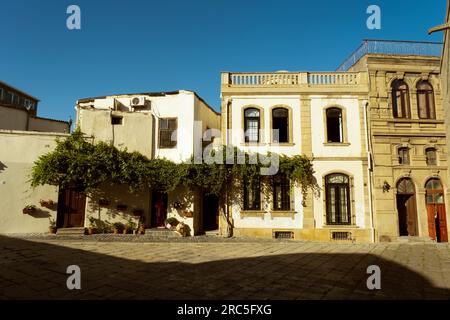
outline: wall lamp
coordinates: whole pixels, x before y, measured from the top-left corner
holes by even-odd
[[[391,187],[387,181],[385,180],[382,187],[383,193],[385,192],[389,192],[389,191]]]

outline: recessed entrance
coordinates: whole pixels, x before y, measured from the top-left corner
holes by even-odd
[[[448,242],[448,238],[445,207],[443,187],[439,179],[430,179],[426,184],[426,196],[427,214],[429,234],[430,237],[438,242]]]
[[[202,223],[203,231],[210,231],[218,229],[218,216],[219,200],[217,196],[212,194],[203,194],[202,217]]]
[[[415,194],[415,190],[414,185],[411,179],[407,178],[403,178],[398,182],[397,187],[397,197],[396,195],[399,227],[399,236],[418,236],[417,217],[416,201]]]
[[[57,220],[57,228],[84,227],[85,208],[86,202],[86,198],[85,194],[74,188],[68,188],[64,189],[61,189],[59,193],[58,205]]]
[[[165,227],[164,222],[167,216],[168,194],[164,192],[154,191],[152,193],[151,208],[151,212],[150,227],[155,228],[161,227]]]

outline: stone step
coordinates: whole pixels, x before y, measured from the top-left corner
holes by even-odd
[[[176,237],[180,237],[180,235],[174,231],[163,228],[148,228],[150,229],[145,229],[145,236],[147,237],[166,238]]]
[[[73,227],[71,228],[58,228],[57,231],[57,235],[72,236],[81,236],[85,234],[85,228],[83,227]]]
[[[206,231],[203,233],[207,236],[219,236],[219,230],[208,230],[210,231]]]
[[[424,237],[406,236],[402,236],[397,238],[396,242],[403,243],[434,243],[434,241],[429,237]]]

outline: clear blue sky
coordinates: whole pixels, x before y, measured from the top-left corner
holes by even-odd
[[[218,111],[220,104],[220,71],[267,71],[286,70],[325,71],[334,70],[360,43],[363,38],[408,40],[442,41],[442,34],[428,36],[426,30],[444,22],[446,0],[314,0],[182,0],[74,1],[0,0],[0,79],[39,98],[39,115],[65,120],[75,115],[74,107],[76,99],[111,94],[186,89],[195,91]],[[366,8],[372,4],[380,5],[382,12],[382,30],[369,30],[366,26]],[[72,3],[81,7],[81,30],[70,31],[66,27],[66,9]]]

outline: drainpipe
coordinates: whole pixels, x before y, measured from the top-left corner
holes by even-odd
[[[373,199],[372,200],[373,192],[373,180],[372,169],[373,171],[372,164],[372,149],[370,135],[370,125],[368,122],[368,111],[369,105],[368,101],[363,101],[364,107],[364,115],[365,137],[367,149],[367,155],[368,167],[367,171],[368,177],[369,208],[370,218],[370,227],[372,235],[372,242],[374,243],[376,239],[375,238],[374,220]]]

